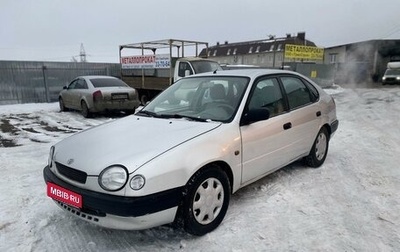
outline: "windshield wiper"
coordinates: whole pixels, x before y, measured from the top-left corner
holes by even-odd
[[[157,114],[157,113],[145,110],[142,110],[140,111],[135,114],[139,115],[141,114],[152,117],[159,117],[161,116]]]
[[[157,118],[166,118],[164,119],[172,118],[179,119],[183,118],[195,121],[203,122],[207,122],[211,121],[210,119],[206,119],[197,117],[184,115],[176,114],[160,114],[153,112],[145,110],[142,110],[138,112],[137,111],[136,115],[144,115]]]
[[[202,122],[207,122],[211,120],[207,119],[191,116],[184,115],[178,114],[161,114],[157,116],[160,116],[158,117],[167,118],[174,118],[179,119],[183,118],[195,121]]]

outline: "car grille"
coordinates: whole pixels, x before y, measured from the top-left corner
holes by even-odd
[[[83,184],[85,183],[87,178],[87,174],[84,172],[71,168],[56,162],[56,167],[59,173],[66,177],[70,179],[78,182]]]
[[[98,216],[92,214],[86,213],[85,212],[78,209],[73,208],[68,205],[56,200],[54,201],[62,208],[71,213],[76,215],[89,221],[95,222],[99,222],[99,217],[96,217]],[[101,215],[101,217],[105,217],[105,213],[104,215]]]

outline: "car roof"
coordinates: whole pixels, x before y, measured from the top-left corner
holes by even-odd
[[[286,70],[275,69],[271,69],[259,68],[260,69],[254,68],[250,68],[252,69],[244,69],[226,70],[222,70],[218,71],[199,74],[193,75],[189,77],[204,76],[216,76],[214,75],[223,76],[237,76],[255,78],[264,75],[284,74],[299,75],[295,72]]]
[[[110,78],[114,79],[117,78],[112,76],[98,75],[87,75],[83,76],[78,76],[77,78],[91,79],[100,78]]]

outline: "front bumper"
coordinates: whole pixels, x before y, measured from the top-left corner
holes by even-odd
[[[387,77],[384,79],[382,79],[382,83],[383,85],[390,84],[400,84],[400,79],[397,79],[397,77]]]
[[[87,190],[69,184],[55,176],[47,165],[42,172],[46,183],[50,182],[81,195],[83,204],[81,209],[77,209],[61,202],[56,201],[61,208],[85,220],[107,228],[134,230],[138,230],[170,223],[174,221],[178,206],[182,199],[183,195],[183,188],[181,187],[142,197],[127,197],[111,195]]]

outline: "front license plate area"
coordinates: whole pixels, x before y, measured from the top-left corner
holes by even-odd
[[[47,196],[55,200],[60,201],[71,206],[81,209],[82,207],[82,196],[77,193],[73,192],[55,184],[49,182],[48,184],[47,182]]]

